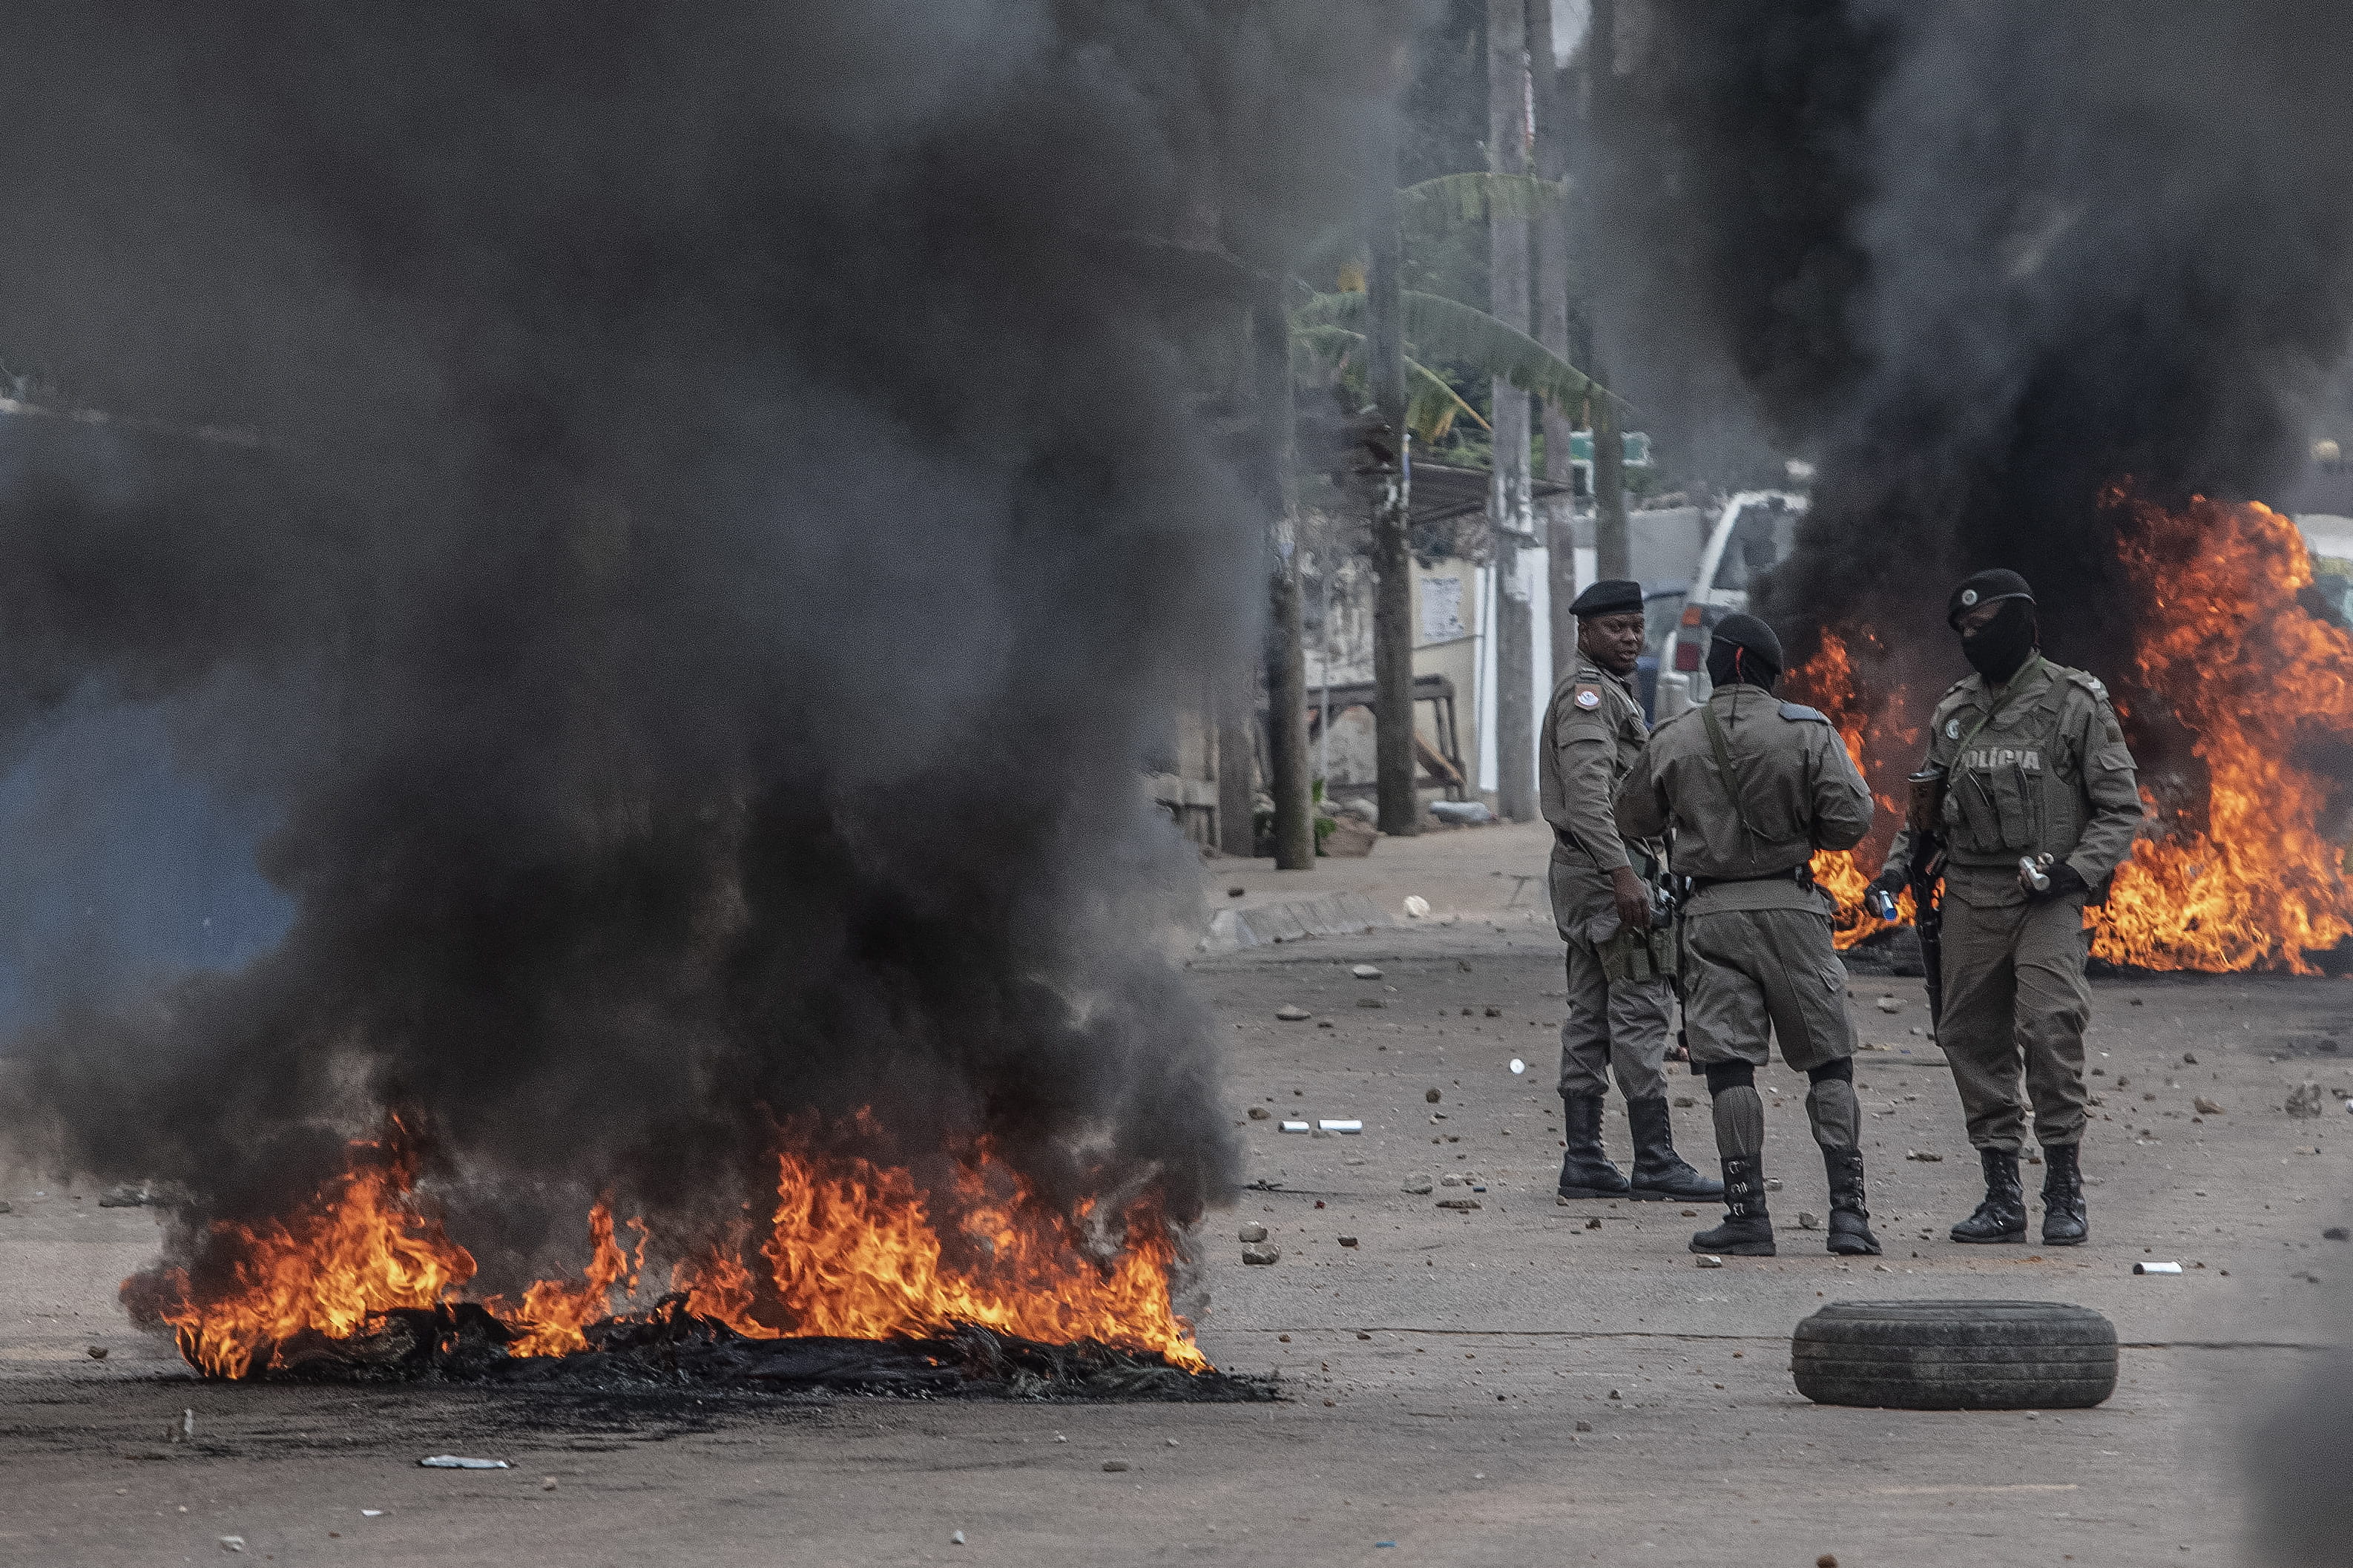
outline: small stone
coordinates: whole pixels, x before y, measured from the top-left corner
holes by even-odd
[[[1800,1211],[1797,1219],[1799,1228],[1806,1230],[1817,1230],[1820,1228],[1821,1222],[1819,1216],[1810,1212]]]
[[[225,1535],[218,1538],[217,1543],[223,1551],[237,1553],[243,1553],[246,1550],[246,1542],[240,1535]]]
[[[2346,1226],[2333,1226],[2323,1229],[2323,1239],[2340,1242],[2348,1241],[2349,1233]]]
[[[1694,1209],[1683,1209],[1680,1211],[1682,1217],[1698,1217],[1698,1211]]]
[[[1574,1430],[1580,1433],[1589,1433],[1594,1430],[1590,1421],[1579,1420],[1575,1423]]]
[[[1373,1337],[1371,1333],[1365,1331],[1357,1331],[1356,1336],[1357,1340],[1366,1342],[1370,1341]]]
[[[2193,1110],[2201,1116],[2223,1114],[2223,1107],[2218,1102],[2208,1097],[2200,1096],[2193,1098]]]
[[[1256,1121],[1264,1121],[1270,1119],[1271,1113],[1262,1105],[1249,1107],[1248,1115],[1250,1120]]]
[[[1922,1151],[1911,1151],[1905,1156],[1906,1160],[1923,1163],[1941,1163],[1943,1159],[1942,1153]]]
[[[1336,1026],[1334,1021],[1327,1019],[1318,1019],[1316,1023],[1319,1029],[1335,1029]]]
[[[1497,1005],[1489,1005],[1484,1007],[1483,1012],[1486,1017],[1502,1017],[1504,1009]]]
[[[1425,1091],[1425,1102],[1431,1104],[1437,1104],[1442,1101],[1442,1092],[1440,1089],[1433,1087]]]
[[[1451,1198],[1438,1201],[1435,1206],[1439,1208],[1464,1212],[1478,1210],[1483,1206],[1474,1198]]]
[[[98,1361],[104,1361],[110,1353],[108,1346],[92,1344],[87,1347],[87,1352],[91,1359]]]
[[[5,1201],[0,1201],[0,1214],[7,1214],[13,1212],[12,1205]]]
[[[2185,1053],[2182,1059],[2184,1065],[2197,1065],[2198,1059],[2193,1053]]]
[[[1769,1192],[1778,1192],[1783,1190],[1783,1184],[1779,1178],[1767,1177],[1764,1184],[1766,1190]]]
[[[551,1476],[543,1477],[540,1484],[540,1488],[543,1491],[553,1492],[559,1489],[557,1478]]]
[[[1602,1228],[1602,1222],[1597,1215],[1588,1219],[1585,1228],[1588,1230],[1598,1230]]]
[[[1426,1194],[1432,1191],[1435,1184],[1432,1176],[1422,1173],[1412,1173],[1406,1177],[1401,1189],[1405,1193],[1410,1194]]]
[[[1893,1272],[1885,1264],[1875,1264],[1873,1267],[1873,1271],[1878,1272]]]
[[[1883,1013],[1892,1015],[1902,1011],[1905,1004],[1891,995],[1883,994],[1877,999],[1877,1006]]]
[[[1816,1563],[1816,1568],[1838,1568],[1838,1561],[1833,1554],[1826,1552],[1817,1557]]]
[[[1239,1232],[1239,1239],[1245,1243],[1257,1243],[1266,1241],[1269,1233],[1265,1224],[1251,1221],[1241,1226]]]
[[[1695,1259],[1695,1267],[1705,1269],[1722,1268],[1725,1265],[1722,1257],[1712,1255],[1702,1255]]]
[[[1359,1245],[1359,1238],[1352,1235],[1342,1235],[1336,1237],[1339,1246],[1345,1248],[1357,1248]]]
[[[1128,1471],[1131,1468],[1127,1461],[1115,1459],[1103,1461],[1102,1468],[1105,1473],[1120,1473]]]
[[[1227,896],[1230,898],[1240,898],[1245,896],[1246,890],[1242,886],[1231,886],[1227,890]]]
[[[1241,1260],[1247,1266],[1271,1266],[1278,1262],[1281,1256],[1280,1249],[1269,1246],[1245,1246],[1242,1250]]]
[[[1607,1398],[1610,1400],[1621,1400],[1621,1392],[1614,1388],[1609,1390]]]
[[[1370,963],[1359,963],[1353,966],[1351,973],[1356,977],[1361,979],[1382,979],[1384,971]]]
[[[1172,1448],[1179,1446],[1179,1440],[1173,1437],[1165,1439],[1166,1446]]]
[[[1386,1006],[1385,999],[1377,996],[1360,996],[1356,1004],[1361,1008],[1368,1008],[1378,1009]]]
[[[1462,1177],[1453,1173],[1448,1173],[1440,1178],[1440,1184],[1448,1187],[1456,1187],[1465,1184]]]
[[[1286,1004],[1277,1009],[1275,1015],[1278,1020],[1291,1022],[1304,1021],[1313,1016],[1309,1011],[1293,1004]]]
[[[965,1532],[958,1529],[951,1534],[949,1544],[960,1546],[966,1543]]]
[[[1686,1109],[1693,1108],[1696,1105],[1696,1100],[1691,1096],[1684,1095],[1674,1097],[1672,1102],[1675,1107]]]

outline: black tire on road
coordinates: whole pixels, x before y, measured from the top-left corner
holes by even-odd
[[[1834,1302],[1799,1322],[1792,1337],[1792,1373],[1799,1393],[1817,1404],[1928,1410],[2084,1408],[2099,1405],[2114,1394],[2117,1374],[2117,1342],[2114,1327],[2101,1313],[2061,1303],[1989,1300]]]

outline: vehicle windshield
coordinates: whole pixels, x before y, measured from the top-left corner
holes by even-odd
[[[1656,651],[1672,636],[1680,621],[1686,595],[1686,589],[1679,584],[1645,595],[1645,648]]]

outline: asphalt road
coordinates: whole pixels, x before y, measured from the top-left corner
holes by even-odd
[[[1797,1074],[1763,1074],[1782,1256],[1699,1270],[1683,1243],[1715,1210],[1555,1201],[1559,947],[1508,874],[1541,863],[1540,838],[1499,828],[1440,836],[1298,876],[1213,863],[1210,892],[1250,900],[1355,886],[1391,908],[1409,891],[1438,906],[1432,921],[1194,962],[1231,1047],[1229,1093],[1254,1186],[1202,1228],[1203,1346],[1221,1366],[1280,1373],[1290,1398],[1275,1406],[1087,1406],[551,1395],[515,1390],[249,1388],[200,1384],[121,1319],[112,1287],[153,1251],[151,1216],[12,1177],[0,1238],[0,1563],[218,1562],[235,1535],[245,1558],[287,1563],[1436,1563],[1940,1564],[2243,1562],[2242,1434],[2315,1369],[2333,1328],[2353,1248],[2322,1234],[2346,1220],[2344,1162],[2353,1147],[2353,989],[2339,982],[2233,978],[2101,982],[2092,1042],[2102,1101],[2086,1151],[2094,1240],[2078,1250],[1956,1247],[1944,1230],[1975,1203],[1975,1168],[1915,982],[1856,979],[1866,1149],[1883,1263],[1831,1258],[1797,1215],[1826,1208]],[[1813,1407],[1789,1384],[1788,1331],[1823,1300],[1962,1296],[2079,1301],[2111,1316],[2127,1347],[2116,1397],[2089,1413],[1926,1414]],[[1713,1158],[1702,1089],[1678,1081],[1677,1140],[1696,1163]],[[446,1451],[509,1458],[505,1472],[423,1471],[416,1458]],[[1304,1137],[1278,1131],[1282,1118],[1360,1118],[1362,1136]],[[1281,1261],[1245,1267],[1237,1226],[1265,1224]],[[2307,1079],[2330,1091],[2316,1121],[2281,1109]],[[196,1412],[195,1443],[159,1442],[184,1409]],[[2133,1276],[2135,1260],[2179,1260],[2181,1277]],[[1411,1194],[1414,1174],[1465,1183]]]

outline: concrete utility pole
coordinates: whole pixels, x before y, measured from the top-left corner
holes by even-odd
[[[1507,821],[1531,821],[1537,810],[1534,762],[1532,595],[1520,553],[1532,542],[1531,399],[1502,376],[1493,378],[1493,464],[1489,514],[1496,566],[1496,731],[1499,812]],[[1526,0],[1487,0],[1491,170],[1505,174],[1526,174],[1529,157]],[[1525,332],[1529,327],[1529,224],[1525,218],[1509,217],[1491,207],[1491,310],[1499,320]]]
[[[1592,0],[1585,57],[1586,72],[1581,143],[1584,198],[1579,207],[1586,219],[1582,239],[1585,257],[1586,309],[1589,339],[1588,362],[1581,367],[1597,382],[1609,384],[1599,342],[1598,289],[1602,238],[1593,219],[1599,169],[1599,135],[1616,91],[1616,0]],[[1624,493],[1622,431],[1611,401],[1597,393],[1591,399],[1594,448],[1593,475],[1596,511],[1597,574],[1601,578],[1629,578],[1633,574]]]
[[[1288,321],[1279,293],[1272,287],[1250,314],[1261,466],[1260,487],[1269,521],[1271,609],[1268,658],[1270,790],[1274,803],[1275,862],[1278,869],[1312,869],[1314,847],[1306,718],[1303,610],[1298,545],[1296,480],[1294,462],[1295,422]]]
[[[1566,188],[1568,164],[1567,104],[1556,49],[1551,0],[1540,0],[1528,14],[1529,55],[1534,84],[1535,170],[1539,177]],[[1572,363],[1569,310],[1569,217],[1566,200],[1559,200],[1536,218],[1535,334],[1542,346]],[[1548,634],[1556,681],[1567,674],[1575,661],[1576,622],[1567,608],[1579,588],[1576,581],[1574,522],[1565,508],[1553,507],[1547,516]],[[1547,401],[1542,405],[1546,479],[1565,486],[1572,482],[1571,438],[1573,421],[1568,413]]]
[[[1376,690],[1376,764],[1378,826],[1385,835],[1418,835],[1421,826],[1415,747],[1413,578],[1410,542],[1410,459],[1402,317],[1403,241],[1398,203],[1398,166],[1395,123],[1385,121],[1369,161],[1367,342],[1369,379],[1379,422],[1385,428],[1388,456],[1377,471],[1372,524],[1375,570],[1374,669]]]
[[[1219,849],[1225,855],[1247,858],[1254,854],[1253,802],[1254,716],[1257,679],[1255,672],[1246,667],[1228,672],[1218,691],[1218,782]]]

